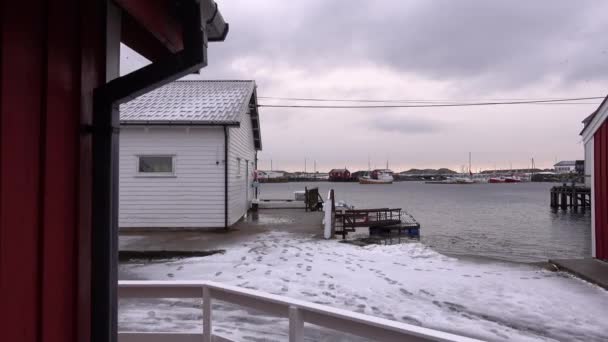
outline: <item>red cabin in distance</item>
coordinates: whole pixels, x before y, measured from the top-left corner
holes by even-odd
[[[347,169],[332,169],[329,173],[329,181],[334,182],[343,182],[350,181],[351,174],[349,170]]]

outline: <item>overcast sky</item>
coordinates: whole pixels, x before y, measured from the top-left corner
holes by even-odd
[[[258,87],[258,96],[354,99],[470,100],[604,96],[608,91],[608,1],[569,1],[403,0],[360,1],[356,0],[216,0],[224,17],[231,25],[226,42],[209,44],[209,64],[196,79],[254,79]],[[551,167],[556,159],[583,159],[583,148],[579,135],[582,119],[596,109],[600,100],[584,105],[521,105],[482,107],[379,109],[294,109],[260,108],[263,150],[259,155],[259,169],[268,169],[272,158],[274,169],[301,170],[306,157],[310,171],[315,160],[319,171],[346,166],[350,169],[367,169],[368,157],[372,167],[386,165],[397,171],[413,168],[448,167],[458,170],[468,162],[468,152],[473,152],[473,169],[528,167],[533,156],[538,167]],[[122,72],[127,73],[146,62],[123,47]],[[259,99],[259,103],[274,104],[287,102]]]

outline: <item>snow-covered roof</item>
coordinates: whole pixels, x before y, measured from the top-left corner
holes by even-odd
[[[561,161],[553,165],[556,166],[574,166],[576,165],[576,161],[568,160],[570,161]]]
[[[255,82],[251,80],[196,80],[192,81],[176,81],[156,89],[120,106],[120,125],[239,125],[246,112],[251,108],[251,118],[256,148],[261,150],[261,139],[257,107],[256,88]]]
[[[176,81],[161,87],[120,106],[120,119],[122,124],[143,122],[182,123],[234,124],[239,122],[242,115],[246,112],[255,87],[254,81]]]

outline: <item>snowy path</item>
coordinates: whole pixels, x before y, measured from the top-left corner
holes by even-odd
[[[124,264],[121,270],[140,279],[206,279],[320,303],[399,321],[493,341],[608,341],[608,293],[600,288],[564,274],[547,271],[531,266],[506,263],[477,263],[459,260],[442,255],[419,243],[384,246],[358,247],[341,243],[304,238],[284,233],[272,233],[254,237],[250,242],[228,248],[226,254],[180,260],[159,264]],[[121,301],[120,318],[121,330],[167,331],[178,330],[200,331],[200,310],[194,302],[171,300],[157,300],[143,302]],[[222,332],[250,340],[282,340],[287,330],[272,328],[285,322],[266,316],[241,319],[242,309],[220,305],[216,326]]]

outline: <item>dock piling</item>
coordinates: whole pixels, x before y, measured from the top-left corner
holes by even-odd
[[[554,186],[550,191],[550,208],[560,208],[564,210],[571,208],[577,211],[580,207],[583,211],[591,207],[591,189],[583,186],[580,186],[564,184],[560,186]]]

